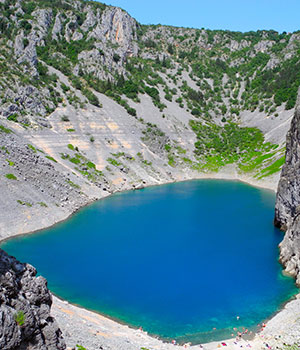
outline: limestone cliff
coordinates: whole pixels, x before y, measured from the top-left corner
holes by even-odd
[[[286,148],[286,162],[282,169],[281,177],[279,182],[276,202],[275,215],[275,225],[283,230],[287,230],[283,241],[280,245],[280,260],[283,264],[285,266],[286,272],[297,278],[297,284],[300,284],[300,205],[300,120],[300,91],[298,94],[298,99],[293,120],[292,119],[291,127],[287,135]]]
[[[23,264],[19,262],[14,258],[7,255],[4,251],[0,250],[0,348],[3,350],[22,350],[26,349],[35,350],[62,350],[66,348],[61,332],[55,321],[50,315],[50,311],[52,300],[50,293],[48,289],[46,280],[42,276],[36,277],[36,269],[28,264]]]

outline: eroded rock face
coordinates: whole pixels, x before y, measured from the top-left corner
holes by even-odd
[[[0,349],[5,350],[51,350],[53,349],[62,350],[66,348],[61,332],[56,322],[50,314],[52,299],[48,289],[46,280],[41,276],[37,277],[35,268],[28,264],[22,264],[14,258],[7,255],[4,251],[0,249]]]
[[[298,93],[298,99],[294,117],[291,124],[291,127],[287,135],[286,150],[286,161],[282,169],[281,177],[279,182],[276,201],[275,214],[275,225],[286,232],[283,242],[280,245],[280,260],[286,268],[286,272],[297,278],[297,284],[300,284],[300,205],[300,93]]]
[[[300,94],[298,94],[298,98],[294,116],[291,125],[290,129],[287,135],[286,146],[286,160],[282,170],[281,176],[278,187],[275,211],[275,225],[281,229],[286,230],[294,217],[297,213],[297,209],[300,205]]]

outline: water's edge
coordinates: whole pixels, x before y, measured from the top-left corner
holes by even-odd
[[[219,172],[221,173],[209,174],[201,174],[201,175],[192,177],[183,181],[169,181],[163,182],[159,184],[151,184],[143,186],[142,188],[157,186],[173,183],[190,181],[193,180],[209,179],[232,180],[243,182],[255,187],[264,188],[276,192],[278,182],[278,178],[273,178],[270,182],[266,182],[258,181],[252,178],[245,175],[241,175],[236,172]],[[15,232],[7,237],[0,239],[1,243],[14,237],[26,235],[33,234],[44,229],[49,228],[57,224],[67,220],[78,211],[96,201],[107,198],[112,195],[119,192],[124,192],[130,190],[139,190],[135,188],[130,188],[123,191],[117,191],[92,201],[91,201],[77,210],[75,210],[68,215],[62,220],[57,220],[53,225],[45,226],[36,230],[27,232]],[[81,307],[80,305],[75,305],[61,299],[57,296],[54,295],[54,307],[58,307],[58,305],[69,305],[82,311],[83,310],[90,313],[101,316],[101,319],[105,320],[105,319],[122,327],[125,332],[135,328],[123,323],[119,320],[116,320],[106,315],[101,314],[100,312],[90,311]],[[290,301],[296,298],[292,296],[292,299],[288,300],[282,304],[280,309],[271,316],[268,321],[272,320],[276,315],[280,313]],[[147,337],[152,338],[156,340],[160,338],[155,335],[151,336],[146,334]],[[205,345],[212,346],[216,342],[212,342]],[[226,340],[227,342],[230,340]]]

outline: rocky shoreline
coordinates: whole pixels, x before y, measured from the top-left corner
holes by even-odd
[[[276,192],[279,179],[279,174],[277,174],[264,180],[256,180],[252,177],[239,173],[233,165],[230,165],[223,168],[220,172],[214,173],[196,173],[194,172],[185,174],[184,180],[180,179],[162,181],[159,183],[153,183],[149,182],[139,186],[131,185],[117,190],[112,193],[101,193],[101,195],[97,194],[91,199],[87,198],[78,205],[76,205],[74,210],[70,207],[68,208],[58,215],[55,211],[50,219],[44,222],[40,220],[40,215],[36,216],[35,220],[31,220],[30,226],[24,225],[18,225],[15,223],[12,227],[10,222],[5,222],[5,218],[2,217],[0,229],[0,242],[20,235],[32,234],[38,231],[48,228],[68,219],[71,216],[84,207],[91,204],[95,201],[104,199],[115,193],[130,190],[138,190],[147,187],[163,185],[170,183],[195,180],[208,179],[233,180],[240,181],[256,187],[264,188]],[[9,230],[5,229],[9,225]]]
[[[56,319],[61,329],[67,345],[67,349],[73,349],[78,344],[84,346],[89,350],[108,349],[124,349],[140,350],[141,348],[152,349],[182,349],[189,347],[192,349],[199,349],[199,345],[191,346],[187,344],[184,346],[174,345],[149,336],[147,333],[140,330],[136,330],[100,315],[71,304],[58,298],[53,295],[53,303],[51,311],[52,316]],[[225,341],[227,348],[232,349],[239,347],[252,347],[256,349],[266,348],[264,343],[278,346],[278,342],[292,344],[299,341],[300,331],[300,322],[297,321],[300,315],[300,300],[296,299],[288,303],[275,317],[268,321],[266,327],[250,341],[241,339],[238,343],[233,339]],[[256,186],[276,191],[279,175],[275,176],[267,181],[256,181],[252,178],[238,174],[234,167],[230,166],[223,169],[223,172],[212,174],[201,174],[186,180],[211,179],[238,180]],[[202,345],[205,349],[209,350],[218,348],[222,342],[214,342]],[[19,231],[10,235],[10,238],[16,235],[29,233]],[[73,213],[69,213],[64,219],[66,219],[79,209],[76,209]],[[295,332],[295,328],[299,327],[299,331]],[[1,237],[2,239],[8,239],[9,237]],[[291,328],[291,321],[295,327]],[[59,217],[57,222],[62,221]],[[297,312],[293,313],[294,308]],[[103,196],[99,199],[107,197]]]

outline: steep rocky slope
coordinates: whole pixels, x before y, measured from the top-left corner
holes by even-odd
[[[0,309],[0,348],[3,350],[22,350],[26,349],[37,350],[62,350],[66,348],[60,329],[50,314],[50,309],[52,302],[52,298],[47,288],[46,280],[42,276],[36,277],[36,270],[30,265],[26,264],[22,264],[14,258],[7,255],[4,251],[0,250],[0,294],[1,298]]]
[[[0,114],[1,166],[0,171],[2,192],[0,237],[6,237],[14,232],[22,233],[35,230],[65,218],[82,205],[116,191],[172,181],[200,177],[230,167],[233,176],[252,178],[262,182],[276,182],[284,160],[285,138],[293,112],[295,85],[299,84],[297,75],[299,34],[281,34],[271,31],[240,33],[140,25],[123,10],[92,1],[46,0],[33,1],[26,0],[0,1],[0,87]]]
[[[287,135],[286,152],[286,161],[283,167],[278,188],[275,212],[275,225],[286,231],[286,233],[283,241],[280,245],[280,260],[285,267],[286,272],[296,277],[298,283],[300,286],[300,221],[299,217],[300,193],[300,181],[299,177],[300,169],[300,160],[299,156],[300,148],[300,93],[299,95],[294,117],[291,124],[291,127]]]

